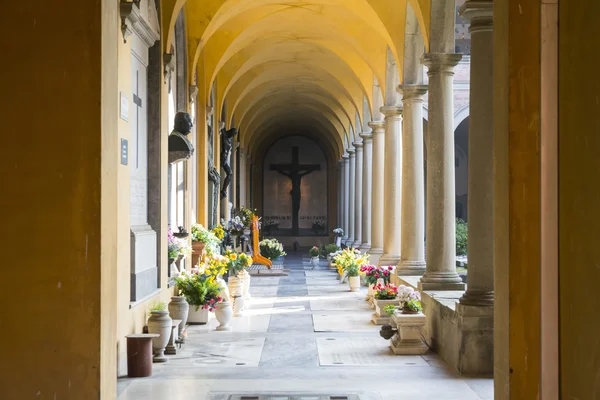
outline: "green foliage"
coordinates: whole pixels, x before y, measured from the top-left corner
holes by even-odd
[[[358,264],[349,264],[349,265],[345,267],[345,271],[348,277],[352,277],[359,276],[359,274],[360,268]]]
[[[312,257],[318,257],[320,255],[320,251],[319,247],[315,246],[313,246],[309,251],[309,255]]]
[[[269,260],[273,260],[279,257],[286,255],[283,245],[275,239],[263,239],[259,244],[260,251],[261,255],[269,259]]]
[[[422,307],[421,302],[417,300],[411,299],[405,303],[404,308],[405,309],[412,312],[420,312],[422,311]]]
[[[187,302],[191,305],[196,306],[196,311],[199,307],[211,304],[211,300],[220,301],[219,294],[221,290],[219,283],[200,274],[191,274],[185,273],[175,278],[180,293],[185,297]]]
[[[205,244],[205,249],[208,255],[218,254],[221,242],[214,233],[205,228],[200,224],[193,224],[191,229],[192,239],[193,242],[201,242]]]
[[[321,246],[320,253],[320,255],[324,258],[325,258],[331,254],[337,252],[340,248],[335,244],[333,243]]]
[[[396,306],[392,304],[389,304],[384,307],[384,311],[387,315],[391,317],[395,312],[397,308]]]
[[[158,302],[151,306],[150,311],[151,312],[158,311],[162,311],[166,310],[167,306],[165,302]]]
[[[467,224],[461,218],[456,218],[456,255],[467,255]]]

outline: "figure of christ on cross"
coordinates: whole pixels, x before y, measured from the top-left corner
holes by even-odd
[[[292,147],[292,164],[271,164],[270,169],[288,177],[291,181],[292,187],[290,194],[292,198],[292,233],[295,237],[299,235],[299,212],[301,201],[301,181],[303,177],[315,171],[320,171],[320,165],[318,164],[307,165],[299,163],[299,147]]]

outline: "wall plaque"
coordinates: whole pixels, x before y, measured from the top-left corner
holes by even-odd
[[[128,165],[128,141],[125,139],[121,139],[121,164],[124,165]]]

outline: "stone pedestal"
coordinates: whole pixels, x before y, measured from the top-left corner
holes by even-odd
[[[423,55],[422,61],[428,68],[429,84],[428,111],[429,115],[427,141],[427,185],[426,208],[426,236],[427,240],[426,253],[426,271],[419,284],[420,290],[464,290],[465,286],[456,270],[455,211],[455,165],[454,142],[453,85],[454,66],[463,58],[460,54],[428,53]]]
[[[372,194],[371,217],[371,236],[370,263],[377,266],[379,259],[383,253],[384,227],[384,172],[385,162],[384,158],[385,146],[385,126],[383,121],[373,121],[368,124],[372,128],[373,143],[372,158],[373,162],[372,167]]]
[[[181,324],[182,320],[172,320],[172,329],[168,344],[167,345],[165,349],[165,354],[170,355],[176,355],[177,353],[177,349],[176,345],[178,341],[179,337],[179,327]]]
[[[456,318],[458,330],[458,353],[457,365],[454,366],[461,375],[474,375],[483,376],[493,374],[493,369],[494,359],[493,352],[494,348],[493,343],[494,311],[492,306],[474,306],[464,305],[460,303],[456,305]]]
[[[375,307],[375,313],[372,314],[372,322],[376,325],[384,325],[390,323],[390,318],[384,309],[388,305],[399,306],[400,302],[398,299],[390,300],[379,300],[374,298],[373,303]]]
[[[395,355],[420,355],[424,354],[428,351],[428,347],[425,343],[422,337],[421,332],[426,323],[426,317],[422,313],[416,314],[404,314],[397,312],[392,317],[392,321],[391,325],[397,327],[397,332],[392,339],[391,348]]]

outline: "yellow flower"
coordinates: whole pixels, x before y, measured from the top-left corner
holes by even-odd
[[[230,255],[230,259],[232,260],[236,260],[237,258],[237,254],[233,253]]]

